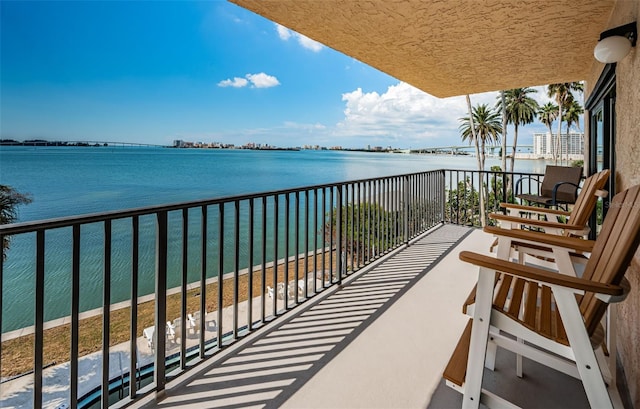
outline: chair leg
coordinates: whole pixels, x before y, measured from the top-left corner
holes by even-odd
[[[489,338],[487,344],[487,348],[485,360],[485,368],[489,369],[493,372],[495,369],[495,365],[497,350],[497,344],[493,341],[492,332],[499,333],[499,330],[493,327],[490,327],[489,334]]]
[[[552,290],[555,296],[557,306],[560,312],[567,336],[574,353],[576,365],[591,407],[596,408],[613,408],[605,383],[587,333],[581,313],[578,306],[573,292],[564,288],[556,286],[552,286]],[[615,384],[611,386],[615,389]]]
[[[523,362],[522,355],[518,354],[516,354],[516,375],[520,378],[524,377],[523,376],[523,365],[522,367]],[[517,338],[517,342],[523,344],[524,344],[524,339],[520,338]]]
[[[467,362],[467,372],[462,405],[463,409],[474,408],[478,408],[480,403],[480,398],[483,374],[489,331],[495,277],[496,271],[484,268],[480,268],[480,272],[476,292],[476,301],[475,305],[468,361]]]

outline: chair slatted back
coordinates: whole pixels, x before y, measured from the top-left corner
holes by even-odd
[[[587,225],[588,220],[596,206],[598,198],[597,194],[599,190],[603,189],[608,179],[610,172],[608,168],[589,177],[584,181],[583,186],[574,205],[567,225],[581,227]]]
[[[540,189],[542,196],[551,197],[553,189],[557,183],[569,182],[575,185],[565,184],[558,187],[556,199],[560,202],[565,202],[572,203],[575,199],[577,190],[577,186],[580,182],[582,175],[582,168],[576,167],[555,166],[549,165],[545,168],[545,172]]]
[[[623,278],[640,243],[640,184],[616,195],[612,200],[601,231],[597,239],[584,271],[583,278],[603,283],[619,285]],[[589,335],[593,334],[607,307],[607,304],[597,299],[593,293],[585,293],[580,302],[580,309],[584,317]]]

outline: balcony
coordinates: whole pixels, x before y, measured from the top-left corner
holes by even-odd
[[[2,334],[1,370],[13,369],[10,342],[33,342],[32,371],[0,385],[0,402],[3,407],[96,407],[142,405],[165,395],[157,404],[164,407],[199,405],[234,407],[256,406],[377,407],[458,406],[461,398],[441,385],[440,376],[465,322],[460,306],[477,279],[475,269],[457,261],[457,253],[464,248],[486,253],[492,239],[473,227],[479,223],[478,186],[488,187],[485,202],[489,210],[513,195],[506,180],[523,176],[502,173],[443,170],[219,199],[0,227],[0,235],[23,236],[34,246],[33,325]],[[512,391],[524,406],[587,406],[581,383],[526,362],[524,381],[508,375],[511,356],[499,356],[498,369],[492,376],[498,389]],[[45,319],[48,263],[51,236],[69,252],[70,316]],[[87,245],[88,237],[99,237],[97,262],[101,280],[98,308],[80,311],[81,271],[87,267],[82,251]],[[68,333],[69,362],[50,365],[48,347],[53,329]],[[95,326],[99,329],[93,352],[87,352],[80,337]],[[123,276],[129,296],[118,301],[112,282],[118,276]],[[152,294],[139,295],[143,278],[154,282]],[[125,320],[125,328],[118,333],[113,327]],[[3,318],[17,311],[3,310]],[[144,310],[151,310],[151,318],[144,318]],[[223,271],[223,281],[217,281],[218,272]],[[164,330],[168,320],[174,328]],[[127,261],[116,260],[117,253]]]
[[[251,335],[198,370],[167,385],[166,397],[158,403],[151,398],[146,399],[161,408],[188,407],[281,407],[290,408],[365,407],[369,408],[412,407],[461,407],[461,395],[445,386],[441,379],[442,372],[466,322],[460,308],[477,278],[477,269],[459,261],[457,255],[462,250],[485,252],[493,238],[480,230],[445,224],[346,281],[344,285],[303,306],[300,311]],[[501,349],[496,371],[489,374],[490,384],[522,407],[589,407],[582,385],[578,380],[525,360],[525,379],[515,378],[515,357]]]

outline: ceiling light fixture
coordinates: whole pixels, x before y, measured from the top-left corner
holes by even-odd
[[[628,24],[605,31],[601,33],[599,41],[594,50],[594,55],[597,60],[603,63],[615,63],[623,59],[636,44],[637,34],[637,27],[636,22]]]

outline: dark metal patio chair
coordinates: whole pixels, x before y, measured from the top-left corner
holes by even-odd
[[[527,176],[519,179],[515,184],[516,197],[527,202],[542,205],[548,207],[563,204],[572,204],[576,202],[578,190],[582,175],[582,168],[578,167],[552,166],[547,166],[545,170],[545,174],[541,182],[533,177]],[[527,180],[532,180],[539,185],[538,193],[521,193],[523,184]]]

